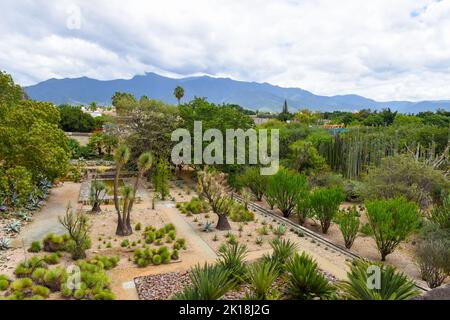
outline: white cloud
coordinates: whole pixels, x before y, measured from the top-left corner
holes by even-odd
[[[450,99],[450,0],[376,0],[372,1],[348,0],[283,0],[260,0],[234,1],[226,0],[156,1],[118,0],[38,1],[3,0],[0,5],[3,18],[0,22],[0,68],[12,73],[19,83],[26,85],[51,78],[86,76],[101,79],[127,78],[149,71],[175,76],[198,74],[229,76],[235,79],[268,82],[283,86],[300,87],[318,94],[328,95],[354,93],[381,100],[406,99],[416,100],[431,99]],[[67,29],[68,10],[75,3],[81,10],[81,30]]]

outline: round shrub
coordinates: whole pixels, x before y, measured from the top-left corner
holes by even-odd
[[[50,292],[50,291],[47,287],[39,285],[37,285],[32,287],[32,291],[34,295],[38,295],[43,297],[45,298],[49,296]]]
[[[27,250],[30,252],[36,253],[41,251],[41,245],[39,241],[33,241],[31,244],[30,248]]]
[[[162,259],[160,255],[154,255],[152,259],[153,264],[156,265],[160,265],[162,263]]]

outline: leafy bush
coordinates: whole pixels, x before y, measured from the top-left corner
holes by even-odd
[[[79,212],[74,212],[69,205],[63,217],[59,217],[59,220],[62,225],[68,232],[68,238],[69,240],[66,245],[66,250],[71,253],[73,259],[75,260],[82,259],[86,257],[86,253],[85,251],[91,247],[91,240],[89,235],[89,231],[87,217],[83,213]]]
[[[330,188],[328,189],[317,189],[312,192],[310,196],[310,204],[313,209],[315,215],[320,221],[323,233],[326,234],[327,233],[332,221],[339,209],[340,205],[344,199],[343,191],[339,188]]]
[[[38,285],[32,287],[32,291],[34,295],[38,295],[42,297],[47,298],[49,296],[50,292],[50,291],[47,287]]]
[[[416,248],[416,258],[422,279],[425,280],[430,288],[434,288],[439,287],[450,274],[450,229],[443,229],[439,228],[439,225],[433,224],[426,224],[422,229],[420,234],[418,246]]]
[[[393,252],[400,242],[404,240],[413,232],[417,229],[419,221],[418,210],[417,205],[412,202],[408,202],[405,198],[401,197],[389,200],[379,200],[367,203],[366,205],[367,211],[367,215],[372,232],[382,259],[384,262],[387,255]]]
[[[10,280],[8,276],[1,274],[0,275],[0,291],[4,291],[8,289],[10,284]]]
[[[193,268],[190,275],[192,285],[184,288],[182,292],[175,294],[171,299],[178,300],[217,300],[223,297],[225,293],[234,287],[235,283],[231,278],[228,270],[224,269],[221,265],[211,265],[205,264],[202,268],[199,264]]]
[[[49,288],[52,292],[60,291],[61,287],[61,286],[67,279],[67,273],[64,267],[56,267],[56,268],[50,269],[45,274],[43,279],[45,286]]]
[[[261,201],[264,194],[266,193],[268,181],[268,176],[260,175],[260,168],[252,167],[243,172],[238,178],[239,183],[244,186],[249,188],[255,196],[258,201]]]
[[[17,265],[15,271],[15,275],[20,278],[24,277],[28,277],[32,274],[35,269],[39,268],[43,268],[47,267],[43,259],[39,257],[36,256],[29,259],[23,261]]]
[[[153,264],[156,265],[160,265],[162,262],[162,257],[159,255],[154,255],[152,259]]]
[[[312,217],[313,213],[311,205],[309,192],[304,192],[302,195],[297,198],[296,208],[296,212],[299,222],[299,224],[303,225],[306,221],[306,219]]]
[[[135,231],[140,231],[142,227],[141,223],[137,223],[135,226]]]
[[[450,183],[440,171],[436,170],[425,164],[417,161],[411,157],[406,155],[387,157],[383,159],[380,166],[372,168],[366,178],[363,193],[365,200],[379,199],[381,198],[386,199],[404,196],[407,200],[415,202],[422,208],[427,208],[432,202],[439,203],[442,192],[450,189]]]
[[[233,201],[231,205],[231,211],[229,216],[232,221],[237,222],[246,222],[253,221],[254,219],[254,213],[246,209],[244,205],[238,203]]]
[[[294,298],[297,299],[309,300],[315,298],[326,299],[330,299],[334,297],[336,291],[335,287],[331,284],[319,270],[317,264],[310,256],[303,252],[302,255],[295,254],[293,258],[287,262],[286,267],[288,273],[287,282],[289,295]]]
[[[58,264],[60,262],[61,254],[59,253],[52,253],[52,254],[44,256],[44,260],[47,264],[52,265]]]
[[[450,229],[450,194],[446,196],[443,193],[442,198],[442,204],[440,205],[436,205],[432,210],[429,217],[430,221],[431,221],[437,224],[443,229]]]
[[[379,263],[375,264],[364,260],[356,260],[350,265],[350,270],[347,274],[347,280],[342,282],[337,286],[344,292],[344,296],[346,299],[357,300],[403,300],[410,299],[419,295],[419,291],[415,287],[414,283],[409,280],[403,273],[397,272],[394,267]],[[380,271],[379,286],[369,278],[374,274],[368,271],[375,268],[374,267]],[[368,283],[372,283],[374,286],[368,286]]]
[[[360,221],[360,216],[355,206],[348,209],[340,211],[339,212],[336,220],[339,226],[341,232],[344,239],[345,247],[349,250],[353,244],[359,229]]]
[[[130,244],[128,239],[126,239],[121,242],[121,247],[128,247]]]

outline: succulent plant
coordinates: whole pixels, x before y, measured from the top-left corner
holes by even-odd
[[[19,233],[22,225],[21,221],[17,220],[14,221],[6,225],[4,229],[7,233]]]
[[[29,212],[25,211],[20,210],[22,211],[17,211],[13,213],[13,215],[19,218],[24,221],[29,222],[27,221],[31,221],[31,217]]]
[[[286,233],[286,229],[285,225],[281,224],[279,225],[275,228],[274,227],[273,233],[278,236],[282,236]]]
[[[209,233],[207,232],[212,232],[213,230],[213,224],[211,222],[207,221],[204,225],[203,227],[203,231]]]
[[[6,237],[2,237],[1,239],[0,237],[0,250],[6,250],[10,248],[11,239]]]

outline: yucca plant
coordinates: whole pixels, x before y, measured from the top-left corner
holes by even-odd
[[[218,265],[222,266],[224,269],[228,270],[230,274],[230,278],[234,280],[238,283],[242,282],[246,272],[246,268],[245,259],[247,255],[248,251],[246,246],[235,243],[225,245],[224,249],[219,252],[218,257]]]
[[[332,299],[335,297],[336,289],[325,277],[320,271],[315,260],[304,252],[300,256],[297,252],[293,258],[288,261],[286,265],[286,269],[288,272],[287,280],[288,290],[288,294],[295,299],[308,300],[316,298],[325,299]]]
[[[360,220],[359,214],[355,206],[345,211],[343,210],[338,213],[336,220],[338,224],[344,240],[345,246],[349,250],[352,246],[359,230]]]
[[[283,239],[275,238],[270,244],[273,250],[272,255],[263,255],[263,260],[270,264],[275,265],[274,266],[278,273],[283,273],[285,270],[285,262],[293,256],[297,249],[297,244],[292,242],[288,239]]]
[[[211,222],[207,221],[203,226],[203,231],[208,233],[213,231],[213,224]]]
[[[183,291],[174,295],[171,299],[178,300],[216,300],[220,299],[235,285],[234,281],[230,279],[230,271],[224,268],[220,265],[209,265],[205,263],[203,267],[199,265],[196,266],[192,269],[190,277],[192,282],[192,286],[185,287]]]
[[[279,292],[272,287],[274,283],[278,277],[278,272],[275,267],[275,266],[271,264],[264,261],[260,261],[252,264],[248,267],[246,277],[251,289],[251,293],[246,295],[246,299],[253,300],[275,300],[279,298]]]
[[[347,274],[347,280],[341,282],[338,286],[344,293],[344,298],[352,300],[403,300],[412,298],[418,296],[419,292],[415,287],[413,282],[409,280],[403,273],[397,271],[394,267],[378,263],[371,262],[360,259],[352,262],[350,270]],[[370,277],[378,276],[370,270],[379,271],[379,281],[373,281]]]

